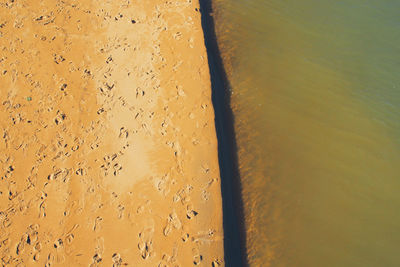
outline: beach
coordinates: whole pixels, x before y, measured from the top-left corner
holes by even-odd
[[[21,266],[224,266],[221,187],[218,160],[218,148],[211,95],[211,83],[198,1],[185,0],[173,1],[96,1],[8,0],[0,2],[0,172],[0,261],[2,265]]]

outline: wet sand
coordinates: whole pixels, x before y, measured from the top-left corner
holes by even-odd
[[[217,147],[208,64],[201,25],[198,1],[57,1],[8,1],[0,2],[0,258],[3,265],[20,266],[123,266],[220,266],[224,265],[221,193]]]

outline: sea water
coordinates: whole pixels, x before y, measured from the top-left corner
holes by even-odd
[[[247,258],[250,266],[400,266],[400,0],[213,0],[214,17],[218,42],[230,84],[231,106],[235,119],[234,125],[238,150],[238,157],[245,217]]]

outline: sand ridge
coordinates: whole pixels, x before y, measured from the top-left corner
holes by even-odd
[[[107,1],[1,0],[0,5],[0,134],[0,261],[3,266],[184,266],[223,266],[223,245],[222,210],[217,149],[208,65],[200,21],[199,2],[189,0],[165,1]]]

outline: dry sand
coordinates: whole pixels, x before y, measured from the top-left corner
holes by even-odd
[[[198,0],[119,0],[63,0],[0,0],[0,260],[1,266],[219,266],[223,266],[223,240],[221,195],[217,148],[208,64],[201,25]]]

